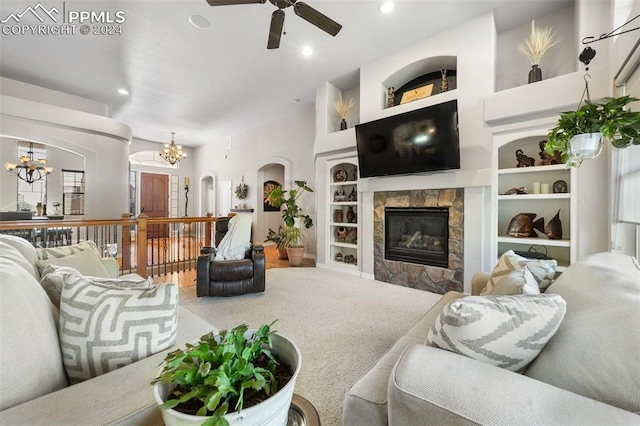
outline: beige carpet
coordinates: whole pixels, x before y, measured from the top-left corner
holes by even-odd
[[[343,398],[350,385],[363,375],[406,331],[412,327],[441,296],[433,293],[398,286],[317,268],[284,268],[267,270],[266,293],[226,298],[196,298],[195,287],[180,289],[180,303],[219,329],[227,329],[244,322],[251,328],[279,319],[274,329],[296,342],[302,352],[302,368],[294,391],[311,401],[318,410],[323,426],[342,425]]]

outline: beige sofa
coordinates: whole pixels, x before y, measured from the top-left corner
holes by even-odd
[[[38,273],[35,264],[38,259],[38,253],[28,242],[17,237],[0,235],[0,390],[0,425],[34,425],[161,424],[161,416],[154,400],[151,383],[169,349],[110,372],[72,386],[68,386],[58,341],[57,320],[57,310],[38,281]],[[187,341],[192,341],[204,334],[214,330],[212,326],[184,308],[178,308],[177,344],[181,346]],[[106,260],[107,269],[114,273],[113,261]]]
[[[557,332],[522,375],[425,344],[426,334],[445,304],[466,295],[459,293],[448,293],[360,379],[349,390],[345,398],[343,420],[345,425],[398,425],[405,426],[434,424],[517,425],[640,425],[640,266],[634,257],[601,252],[569,267],[545,292],[559,294],[566,301],[567,311]],[[473,282],[473,293],[478,295],[488,278],[488,274],[475,274]]]

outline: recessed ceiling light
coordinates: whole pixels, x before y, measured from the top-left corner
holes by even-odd
[[[382,13],[389,13],[394,10],[395,5],[394,2],[383,2],[379,7],[379,11]]]
[[[302,54],[307,57],[310,57],[313,53],[312,47],[306,46],[302,49]]]
[[[211,23],[208,18],[205,17],[201,15],[196,14],[192,14],[194,15],[189,16],[189,22],[195,27],[199,29],[207,29],[211,27]]]
[[[128,95],[129,93],[129,91],[124,88],[120,88],[119,90],[118,88],[118,93],[122,95]]]

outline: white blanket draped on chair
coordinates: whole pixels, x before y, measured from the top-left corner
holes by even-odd
[[[252,216],[249,214],[239,214],[229,220],[228,230],[220,242],[216,251],[215,260],[240,260],[244,258],[245,251],[251,247],[251,236]]]

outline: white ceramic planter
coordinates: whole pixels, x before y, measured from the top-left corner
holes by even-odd
[[[602,133],[589,133],[583,134],[576,135],[569,140],[568,149],[568,154],[570,158],[582,160],[583,159],[589,159],[597,157],[600,153],[602,149]]]
[[[273,348],[272,352],[292,369],[292,376],[287,384],[268,399],[254,406],[244,409],[239,413],[230,413],[224,416],[230,425],[255,426],[282,426],[287,425],[288,413],[293,395],[296,379],[301,367],[301,354],[299,348],[290,340],[279,334],[272,335]],[[172,409],[161,410],[164,423],[168,426],[187,426],[200,425],[205,421],[206,417],[184,414]],[[157,404],[162,405],[172,388],[168,385],[157,383],[154,386],[154,394]]]

